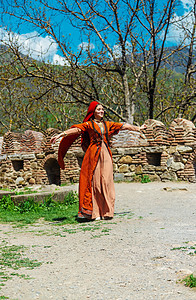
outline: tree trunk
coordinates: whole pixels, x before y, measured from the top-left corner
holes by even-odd
[[[129,87],[128,80],[126,72],[125,72],[122,77],[123,84],[124,88],[124,93],[125,109],[125,117],[127,121],[129,124],[133,124],[134,118],[134,103],[131,101],[130,96],[130,92]]]

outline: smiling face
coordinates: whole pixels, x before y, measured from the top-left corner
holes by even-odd
[[[98,106],[97,104],[96,110],[95,108],[94,115],[95,119],[100,120],[102,119],[104,115],[104,111],[103,106],[99,104]]]

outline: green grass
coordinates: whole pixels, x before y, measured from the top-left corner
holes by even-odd
[[[18,272],[14,272],[11,270],[26,269],[33,269],[40,266],[43,263],[36,260],[31,260],[27,257],[26,256],[25,251],[28,249],[22,245],[18,246],[19,245],[12,245],[8,246],[6,242],[2,240],[2,243],[0,247],[0,270],[1,268],[0,275],[0,288],[5,285],[6,281],[12,279],[14,275],[25,280],[28,280],[32,278],[27,275],[23,274],[16,273]],[[0,295],[0,299],[10,299],[2,295]]]
[[[36,260],[31,260],[28,258],[23,256],[26,249],[24,246],[18,246],[14,245],[10,246],[5,245],[0,247],[0,266],[12,268],[12,269],[17,270],[20,268],[24,267],[30,269],[32,269],[41,265],[41,263]]]
[[[193,245],[195,246],[181,246],[172,248],[171,251],[175,250],[179,250],[183,251],[189,255],[196,255],[196,244]]]
[[[194,275],[192,274],[188,276],[183,280],[185,283],[185,285],[191,288],[196,287],[196,277],[192,276]]]
[[[141,178],[141,183],[146,183],[151,182],[151,181],[148,175],[142,175]]]
[[[70,224],[77,223],[78,201],[78,196],[75,192],[71,192],[67,195],[66,195],[63,202],[55,202],[52,198],[52,194],[50,197],[46,198],[44,202],[36,202],[31,198],[29,198],[23,202],[18,203],[14,203],[10,195],[3,197],[0,201],[0,222],[12,222],[17,223],[28,224],[35,223],[38,219],[43,218],[45,221],[54,222],[58,224],[65,224],[69,223]]]

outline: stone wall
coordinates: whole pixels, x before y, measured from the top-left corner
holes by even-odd
[[[74,182],[78,181],[80,169],[80,165],[76,156],[72,151],[76,148],[78,153],[82,151],[79,150],[79,141],[76,141],[72,147],[72,150],[66,155],[65,162],[65,170],[60,170],[57,160],[58,158],[58,150],[59,142],[54,145],[50,145],[50,138],[55,134],[59,133],[59,131],[54,129],[48,129],[46,136],[40,133],[28,130],[23,134],[9,132],[9,133],[4,134],[0,157],[0,188],[13,188],[37,184],[63,184],[69,182]]]
[[[118,135],[113,138],[112,144],[112,148],[114,164],[114,177],[116,180],[125,179],[132,180],[139,176],[141,177],[147,175],[152,180],[184,180],[192,182],[196,182],[196,129],[193,123],[187,120],[181,119],[176,119],[171,124],[168,131],[162,122],[154,120],[147,120],[145,123],[148,127],[143,131],[144,135],[135,135],[131,132],[125,132],[121,131]]]
[[[131,181],[146,176],[152,180],[184,180],[192,182],[196,182],[196,129],[193,123],[187,120],[181,119],[175,119],[167,131],[163,123],[155,120],[148,120],[144,123],[148,126],[141,134],[135,133],[128,131],[120,131],[118,135],[114,136],[111,142],[111,147],[113,155],[114,169],[114,176],[115,180],[127,180]],[[68,152],[65,158],[65,170],[60,170],[57,160],[58,156],[58,143],[51,145],[50,140],[51,136],[60,132],[54,129],[48,129],[46,136],[40,133],[28,130],[22,134],[8,132],[0,141],[0,187],[7,187],[14,188],[17,186],[22,186],[36,184],[63,184],[67,182],[77,182],[79,179],[80,168],[84,154],[80,146],[80,139],[77,140]]]

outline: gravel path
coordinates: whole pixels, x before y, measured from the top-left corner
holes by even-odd
[[[97,221],[74,225],[59,226],[55,224],[40,222],[26,228],[14,228],[8,224],[0,224],[0,235],[1,241],[7,241],[9,245],[22,245],[27,246],[26,255],[30,258],[43,262],[42,266],[29,270],[23,269],[17,270],[18,273],[29,275],[32,279],[28,280],[15,276],[6,282],[0,293],[12,299],[28,300],[39,299],[45,300],[50,299],[60,300],[67,299],[105,299],[158,300],[162,299],[177,300],[196,300],[196,291],[176,282],[185,275],[196,271],[196,255],[191,247],[196,246],[196,184],[182,183],[155,183],[143,184],[139,183],[123,183],[115,184],[116,192],[116,213],[114,219],[109,221]]]

